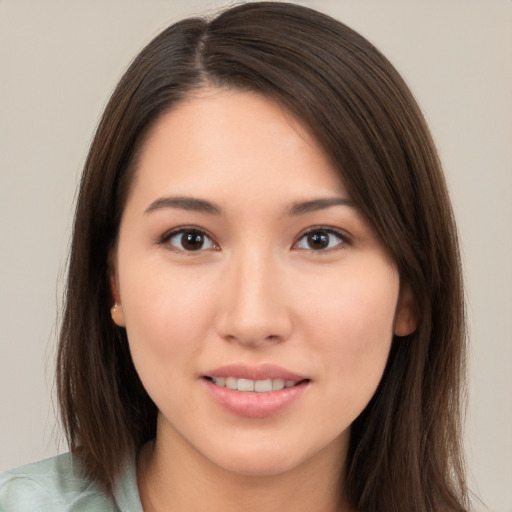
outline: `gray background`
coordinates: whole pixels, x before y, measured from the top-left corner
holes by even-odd
[[[211,11],[226,2],[198,0],[59,0],[0,0],[0,326],[0,470],[67,450],[56,424],[53,385],[56,330],[76,186],[91,137],[108,96],[126,66],[144,44],[171,22],[187,15]],[[364,34],[388,56],[409,83],[429,121],[443,161],[459,224],[467,282],[468,312],[470,323],[470,396],[465,435],[471,486],[492,512],[512,512],[512,335],[512,148],[512,2],[505,0],[319,0],[301,2],[333,15]],[[486,510],[477,502],[474,510]]]

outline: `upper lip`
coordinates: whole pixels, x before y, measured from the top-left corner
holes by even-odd
[[[214,369],[204,374],[204,377],[232,377],[255,380],[279,379],[295,381],[309,380],[307,376],[296,373],[274,364],[261,364],[252,366],[245,364],[229,364]]]

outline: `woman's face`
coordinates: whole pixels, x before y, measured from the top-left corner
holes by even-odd
[[[325,153],[296,119],[264,96],[234,90],[207,89],[180,104],[156,123],[143,147],[122,218],[117,248],[113,260],[113,292],[121,305],[112,317],[126,328],[134,363],[144,386],[160,411],[158,440],[194,453],[202,460],[234,472],[257,475],[282,473],[312,461],[342,460],[351,425],[370,400],[382,376],[394,331],[403,335],[410,324],[408,299],[401,297],[398,272],[369,225],[357,210]]]

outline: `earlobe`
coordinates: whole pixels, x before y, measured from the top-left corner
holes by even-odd
[[[400,296],[398,301],[395,319],[394,335],[402,337],[412,334],[417,329],[417,315],[413,296],[409,286],[405,285],[401,287]]]
[[[122,306],[118,303],[116,302],[111,309],[111,315],[112,319],[117,326],[121,327],[125,327],[125,323],[124,312]]]
[[[117,326],[121,327],[125,327],[125,323],[124,312],[121,303],[118,282],[113,264],[110,261],[109,278],[111,293],[114,303],[110,311],[112,319]]]

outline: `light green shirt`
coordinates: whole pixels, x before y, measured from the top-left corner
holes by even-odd
[[[116,483],[116,488],[113,496],[106,495],[96,483],[84,475],[79,461],[70,454],[66,453],[58,456],[12,469],[0,475],[0,512],[143,512],[138,492],[135,463],[134,459],[125,466]]]

